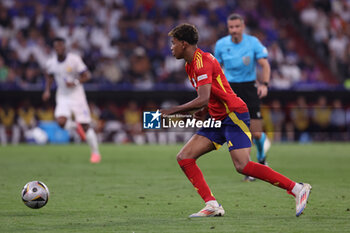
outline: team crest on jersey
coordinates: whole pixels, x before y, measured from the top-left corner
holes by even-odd
[[[250,64],[250,57],[249,56],[245,56],[242,58],[243,62],[246,66]]]
[[[66,68],[66,72],[69,72],[67,73],[72,72],[73,68],[72,70],[72,67],[69,66]]]

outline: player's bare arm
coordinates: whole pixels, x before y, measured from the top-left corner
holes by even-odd
[[[259,98],[263,98],[263,97],[267,96],[268,92],[268,86],[270,79],[270,74],[271,70],[270,65],[267,59],[265,58],[261,58],[257,60],[258,64],[262,67],[262,77],[259,85],[258,86],[257,90]]]
[[[45,87],[44,93],[43,93],[42,97],[43,101],[45,101],[49,100],[51,94],[50,93],[51,86],[53,82],[54,77],[53,76],[53,75],[45,73],[46,82]]]
[[[189,111],[193,110],[200,109],[207,106],[208,105],[211,89],[211,84],[204,84],[206,85],[199,86],[197,91],[198,95],[197,98],[193,99],[193,100],[182,105],[180,105],[173,107],[169,109],[162,109],[161,112],[164,115],[169,115],[181,112]]]

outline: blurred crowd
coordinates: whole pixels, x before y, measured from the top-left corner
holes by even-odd
[[[270,88],[278,89],[302,88],[306,86],[329,87],[329,83],[317,58],[321,57],[337,75],[339,84],[350,77],[350,13],[349,0],[283,0],[279,1],[265,0],[191,0],[88,0],[1,0],[0,5],[0,90],[42,90],[44,86],[44,72],[47,59],[53,55],[51,45],[52,39],[58,36],[65,38],[69,50],[82,56],[92,74],[92,80],[84,86],[96,90],[163,90],[170,88],[181,90],[192,88],[186,77],[183,61],[177,60],[171,55],[169,39],[167,33],[179,23],[187,22],[196,25],[200,34],[199,47],[206,51],[212,52],[216,41],[227,34],[226,19],[230,13],[235,12],[245,16],[246,32],[259,38],[269,51],[269,59],[271,66],[271,77]],[[263,111],[266,130],[270,138],[277,141],[349,140],[350,108],[339,100],[330,101],[323,97],[314,102],[307,101],[304,97],[299,97],[296,101],[285,103],[275,100],[265,104]],[[156,109],[174,104],[168,101],[161,104],[150,102],[141,105],[131,100],[127,105],[122,106],[109,102],[96,104],[90,103],[94,126],[101,142],[126,143],[175,143],[185,141],[192,135],[193,131],[142,131],[142,111]],[[14,107],[1,99],[0,106],[0,140],[2,145],[26,141],[26,132],[38,126],[40,122],[50,122],[54,120],[53,112],[54,106],[47,104],[34,105],[27,100]],[[286,9],[289,13],[294,7],[295,13],[287,15],[289,21],[299,18],[315,48],[315,54],[306,52],[300,53],[300,40],[291,34],[291,24],[280,18],[281,8],[276,12],[265,3],[281,4],[283,2],[293,6]],[[79,143],[79,137],[71,132],[71,140]]]
[[[197,26],[200,33],[200,40],[199,45],[203,50],[212,52],[216,41],[221,37],[227,34],[226,25],[226,17],[233,12],[239,13],[244,16],[247,27],[247,32],[257,36],[269,50],[269,58],[272,68],[272,76],[271,87],[278,89],[287,89],[306,84],[317,84],[326,82],[323,75],[312,56],[302,56],[297,52],[295,39],[289,36],[288,31],[284,24],[263,5],[265,1],[252,0],[248,1],[240,0],[188,0],[86,0],[5,0],[0,2],[0,89],[9,89],[38,90],[43,87],[45,62],[52,54],[50,43],[55,36],[65,37],[70,51],[80,54],[92,73],[94,78],[90,81],[96,89],[112,88],[116,85],[124,89],[136,88],[149,90],[158,86],[174,84],[184,88],[189,87],[183,67],[183,61],[176,60],[170,53],[168,33],[173,27],[182,22],[188,22]],[[336,50],[344,51],[347,44],[342,33],[342,46],[329,40],[330,45],[335,43]],[[341,27],[334,19],[334,27]],[[344,14],[344,21],[349,19],[348,14]],[[340,60],[336,51],[337,65]],[[348,61],[342,60],[343,64],[349,65]],[[330,29],[334,33],[343,31]],[[348,2],[335,0],[331,2]],[[302,9],[301,16],[304,12],[306,9]],[[335,15],[330,13],[327,17]]]
[[[298,142],[305,143],[313,141],[327,141],[331,140],[342,141],[350,140],[350,106],[344,104],[341,100],[337,99],[329,101],[324,96],[320,96],[317,100],[309,101],[303,96],[299,96],[295,101],[291,101],[286,103],[276,99],[265,105],[262,108],[265,130],[270,139],[277,142]],[[100,142],[107,142],[119,144],[129,143],[142,144],[170,144],[186,142],[197,129],[143,130],[143,111],[153,111],[156,109],[165,108],[178,103],[171,101],[165,101],[159,104],[149,100],[146,104],[140,104],[134,101],[130,101],[125,105],[118,105],[113,102],[108,102],[101,104],[90,103],[90,107],[93,121],[92,126],[96,131]],[[54,107],[49,104],[38,106],[34,106],[27,100],[14,107],[7,104],[0,105],[0,141],[2,145],[11,144],[27,141],[31,142],[31,138],[28,138],[28,132],[41,124],[54,121]],[[80,138],[75,131],[70,132],[70,141],[80,143]]]
[[[326,0],[319,0],[315,1],[311,0],[299,0],[294,2],[294,6],[300,14],[300,19],[301,21],[307,29],[307,33],[309,37],[317,46],[317,50],[320,56],[327,59],[332,70],[339,77],[339,81],[342,82],[350,78],[350,40],[349,42],[350,34],[350,0],[334,0],[330,1]]]
[[[278,99],[276,99],[267,104],[262,107],[262,112],[265,130],[270,138],[274,141],[295,141],[303,143],[314,141],[346,141],[350,139],[350,130],[349,126],[350,120],[350,107],[345,104],[339,99],[329,100],[324,96],[319,96],[317,100],[309,101],[301,95],[295,100],[287,103],[283,103]]]

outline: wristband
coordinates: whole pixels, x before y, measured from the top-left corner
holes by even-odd
[[[269,86],[269,83],[267,82],[263,82],[261,83],[267,87]]]

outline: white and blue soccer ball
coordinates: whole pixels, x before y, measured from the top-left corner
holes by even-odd
[[[43,182],[39,181],[31,181],[26,184],[23,188],[21,193],[22,199],[25,205],[29,207],[34,209],[38,209],[46,205],[48,201],[49,197],[49,190],[45,184]]]

